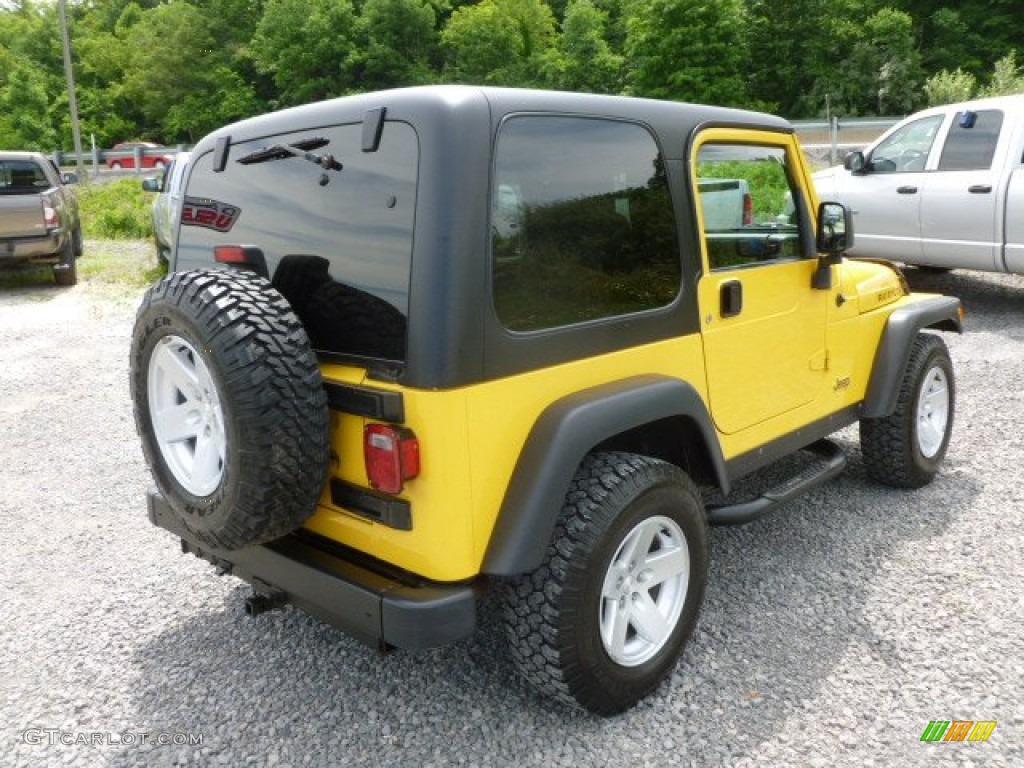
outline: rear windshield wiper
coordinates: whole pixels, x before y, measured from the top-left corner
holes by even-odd
[[[314,137],[289,144],[277,144],[259,149],[237,160],[241,164],[252,164],[293,157],[299,157],[328,170],[342,171],[343,165],[330,154],[318,155],[310,151],[330,144],[330,140],[322,137]]]

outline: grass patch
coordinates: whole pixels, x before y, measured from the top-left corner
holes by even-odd
[[[88,238],[119,239],[148,239],[153,237],[152,207],[155,194],[142,190],[140,177],[120,179],[111,182],[82,184],[75,189],[79,204],[84,235]]]
[[[79,286],[106,288],[124,288],[131,289],[147,286],[166,275],[166,267],[158,263],[155,257],[155,250],[148,242],[102,241],[87,240],[84,254],[77,262]],[[53,288],[58,291],[70,290],[54,286],[51,266],[43,265],[37,267],[6,271],[0,269],[0,289],[41,288]]]
[[[126,250],[117,243],[87,243],[85,254],[78,261],[78,269],[79,281],[93,284],[141,287],[151,284],[166,274],[166,268],[162,265],[158,264],[152,254],[141,256],[137,249]]]

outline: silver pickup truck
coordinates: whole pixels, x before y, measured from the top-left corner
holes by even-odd
[[[820,199],[840,201],[853,210],[857,245],[849,252],[851,256],[878,257],[941,270],[957,268],[1024,274],[1024,94],[932,107],[906,118],[865,149],[847,156],[844,165],[816,173],[814,179]]]
[[[76,259],[82,255],[83,244],[78,205],[74,194],[67,185],[78,180],[73,174],[61,174],[53,162],[42,154],[26,152],[0,152],[0,269],[32,267],[51,264],[57,285],[74,285],[77,281]]]

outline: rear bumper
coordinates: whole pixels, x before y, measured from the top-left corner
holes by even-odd
[[[56,263],[59,259],[59,252],[61,244],[60,232],[37,237],[0,238],[0,266],[30,261],[38,263]]]
[[[148,514],[152,523],[180,537],[183,552],[191,553],[217,566],[220,571],[232,574],[252,584],[257,593],[271,597],[275,603],[287,602],[369,644],[381,648],[396,647],[411,650],[419,650],[445,645],[470,636],[476,627],[477,586],[471,584],[410,586],[317,547],[305,539],[292,534],[267,544],[231,551],[215,549],[196,541],[174,516],[166,500],[156,489],[147,492]]]

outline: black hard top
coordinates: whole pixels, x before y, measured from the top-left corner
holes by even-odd
[[[665,142],[666,158],[677,157],[694,129],[702,125],[732,125],[792,133],[792,126],[784,119],[768,114],[743,110],[687,103],[627,97],[553,91],[461,85],[438,85],[387,90],[332,99],[273,112],[226,126],[206,137],[196,148],[196,155],[211,147],[218,136],[229,135],[234,142],[298,129],[360,121],[369,110],[385,108],[389,119],[459,121],[463,115],[478,114],[481,106],[486,106],[494,122],[509,113],[550,112],[630,119],[647,123]],[[670,139],[682,138],[681,143]]]
[[[686,184],[687,149],[701,126],[727,126],[790,133],[793,128],[784,120],[766,114],[685,103],[575,93],[469,86],[429,86],[369,93],[310,104],[260,116],[224,127],[203,139],[192,153],[195,160],[221,145],[223,162],[231,162],[236,144],[345,124],[362,124],[371,136],[382,109],[387,121],[404,122],[414,127],[419,147],[417,206],[409,295],[407,358],[399,380],[408,386],[446,388],[498,377],[700,330],[694,283],[700,268],[691,193]],[[553,114],[623,120],[646,125],[656,139],[665,162],[677,220],[684,284],[677,301],[664,309],[571,326],[548,332],[511,334],[490,310],[491,286],[486,255],[490,240],[490,190],[494,140],[505,116],[524,113]],[[195,163],[189,183],[189,194],[204,196],[201,183],[194,189]]]

